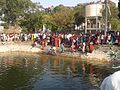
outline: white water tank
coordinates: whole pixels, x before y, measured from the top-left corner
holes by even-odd
[[[102,17],[102,4],[96,3],[97,4],[92,4],[86,5],[85,10],[86,17],[89,17],[98,16]]]

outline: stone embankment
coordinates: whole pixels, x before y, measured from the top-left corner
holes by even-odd
[[[79,57],[83,59],[95,60],[106,61],[104,60],[108,61],[112,59],[110,59],[110,55],[108,55],[108,54],[103,52],[103,51],[102,51],[97,50],[93,51],[93,53],[83,53],[85,54],[78,52],[73,52],[75,53],[67,52],[66,52],[61,55],[65,56],[74,57]]]
[[[94,60],[92,59],[99,61],[112,61],[117,60],[118,61],[119,60],[120,62],[120,47],[116,46],[112,46],[111,50],[110,47],[107,45],[103,45],[105,46],[98,46],[98,48],[91,53],[85,53],[75,52],[71,54],[70,52],[66,52],[62,55],[67,56],[68,56],[72,57],[70,56],[75,57],[79,57],[91,60]]]
[[[109,61],[110,60],[110,56],[106,53],[102,51],[96,50],[91,53],[88,53],[85,55],[80,56],[83,58],[92,59],[105,60]]]
[[[37,53],[41,53],[45,52],[46,53],[48,49],[49,48],[51,48],[49,46],[47,47],[43,50],[41,50],[40,46],[34,47],[33,48],[31,44],[33,43],[4,43],[6,44],[1,44],[0,47],[0,53],[7,52],[24,52]],[[107,60],[108,61],[112,60],[112,58],[108,52],[110,51],[109,47],[99,47],[99,49],[94,50],[93,53],[87,53],[73,52],[75,53],[67,52],[62,53],[59,55],[65,56],[67,56],[72,57],[70,56],[74,57],[78,57],[87,59],[92,60],[92,59],[101,60],[102,61],[103,60]],[[58,48],[57,51],[60,52],[60,48]],[[117,49],[120,47],[115,48]],[[56,54],[58,55],[60,54]]]

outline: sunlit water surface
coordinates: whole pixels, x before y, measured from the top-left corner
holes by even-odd
[[[71,58],[64,58],[56,56],[52,56],[35,54],[16,53],[9,53],[5,54],[0,54],[0,90],[98,90],[101,82],[104,78],[110,74],[111,74],[112,68],[111,70],[111,66],[105,65],[97,65],[89,63],[88,63],[79,59]]]

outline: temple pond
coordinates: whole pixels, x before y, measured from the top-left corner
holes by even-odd
[[[0,90],[98,90],[102,80],[107,76],[113,72],[111,65],[97,65],[93,63],[89,63],[83,60],[81,60],[73,58],[65,58],[54,56],[44,55],[34,54],[18,53],[14,52],[16,53],[0,54]]]

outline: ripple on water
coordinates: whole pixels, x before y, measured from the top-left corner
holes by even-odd
[[[103,79],[105,76],[109,75],[111,71],[110,72],[111,69],[107,67],[107,68],[103,65],[100,66],[91,64],[81,60],[82,61],[70,59],[65,58],[63,59],[59,57],[56,58],[54,57],[42,55],[41,56],[37,54],[29,54],[21,53],[23,54],[17,53],[11,53],[13,54],[4,55],[0,55],[0,90],[94,90],[98,89],[100,83]]]

